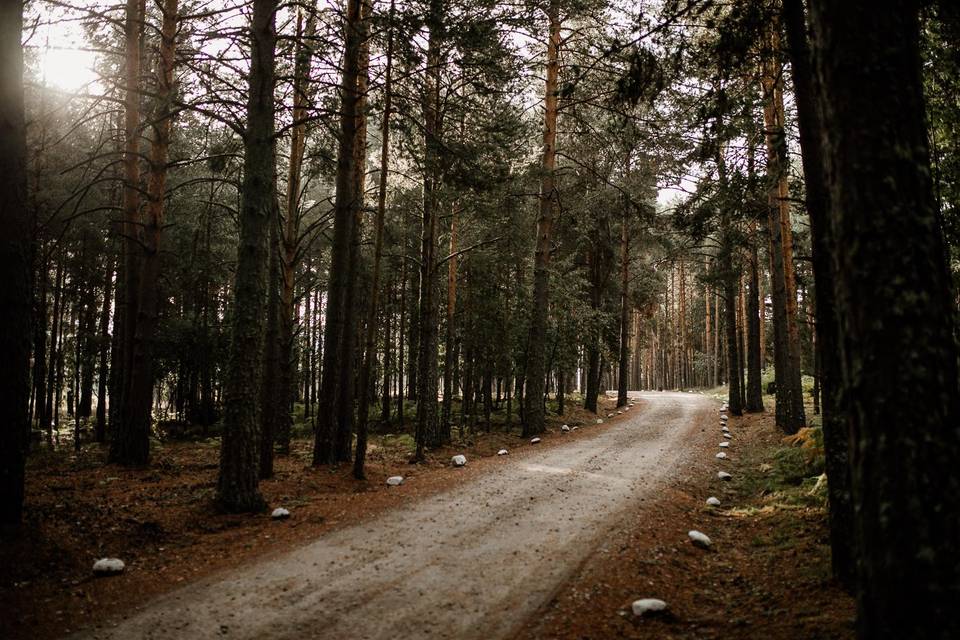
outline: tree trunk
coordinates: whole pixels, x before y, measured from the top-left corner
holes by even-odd
[[[357,443],[354,462],[353,474],[356,479],[363,479],[366,452],[372,363],[376,356],[376,335],[381,262],[383,251],[383,242],[389,157],[390,118],[392,105],[392,85],[393,33],[394,0],[391,0],[384,91],[384,104],[381,129],[381,148],[379,185],[374,240],[374,258],[371,279],[371,286],[367,321],[359,386],[359,403],[357,423]],[[389,322],[389,318],[385,318],[385,323]]]
[[[782,85],[778,55],[779,39],[777,24],[773,24],[766,38],[767,49],[762,65],[761,83],[763,95],[767,155],[768,193],[768,223],[770,234],[771,284],[774,314],[774,346],[776,393],[776,423],[787,433],[795,433],[805,422],[800,374],[799,347],[796,329],[796,292],[793,284],[792,247],[789,213],[789,203],[786,184],[787,152],[781,105]]]
[[[426,59],[426,82],[423,111],[425,140],[423,187],[423,209],[420,260],[420,294],[418,314],[417,383],[416,446],[415,460],[424,461],[424,449],[429,444],[435,446],[441,444],[438,427],[437,385],[438,307],[436,298],[437,276],[438,191],[440,187],[440,108],[440,43],[443,18],[443,3],[439,0],[431,0],[427,24],[430,31]]]
[[[747,412],[763,413],[764,409],[761,373],[760,319],[759,260],[757,248],[756,232],[750,243],[749,285],[747,303],[747,369],[746,404],[745,408]]]
[[[110,255],[104,279],[103,305],[101,311],[99,330],[99,354],[97,400],[95,431],[95,442],[102,443],[106,441],[107,416],[107,398],[108,368],[111,342],[110,327],[111,294],[113,290],[114,259]]]
[[[549,291],[549,272],[551,253],[553,211],[557,197],[554,172],[556,161],[556,146],[558,106],[558,81],[560,34],[560,0],[550,0],[548,12],[549,24],[549,35],[546,61],[545,106],[539,202],[531,311],[526,370],[527,398],[532,400],[526,402],[522,436],[527,437],[541,433],[544,429],[544,412],[542,400],[544,393],[547,328],[550,298]]]
[[[618,365],[618,387],[617,408],[627,405],[628,399],[630,348],[630,325],[629,274],[629,246],[628,215],[630,203],[628,198],[625,204],[621,225],[621,275],[620,326],[620,339]],[[628,154],[627,161],[627,171],[629,174],[629,163],[630,159]]]
[[[819,90],[812,66],[807,34],[807,27],[802,0],[784,0],[783,11],[789,46],[795,91],[806,192],[806,205],[810,220],[816,301],[816,355],[818,362],[818,380],[822,401],[821,408],[830,512],[830,534],[833,574],[850,591],[855,585],[854,513],[851,498],[849,455],[849,435],[839,396],[841,362],[834,290],[835,273],[831,255],[834,250],[829,215],[829,201],[824,163],[823,126],[816,102]]]
[[[285,408],[294,396],[294,338],[296,306],[295,281],[298,259],[301,185],[301,172],[304,153],[309,100],[308,80],[314,48],[310,40],[316,35],[316,11],[310,10],[304,32],[302,13],[298,13],[295,58],[292,117],[295,123],[291,131],[290,154],[287,179],[286,212],[283,227],[282,249],[279,340],[280,347],[278,393]],[[292,423],[291,412],[284,408],[280,413],[277,425],[277,442],[279,453],[289,454]],[[305,418],[308,414],[309,394],[305,393]]]
[[[742,415],[741,392],[740,385],[738,344],[737,337],[737,287],[738,277],[734,269],[732,253],[734,249],[730,240],[726,239],[723,249],[722,261],[724,298],[724,319],[727,350],[728,380],[728,409],[731,414],[737,416]]]
[[[349,394],[344,387],[353,383],[343,378],[343,372],[351,369],[353,340],[348,340],[347,326],[355,321],[349,315],[352,304],[351,289],[355,288],[354,244],[357,237],[355,229],[363,195],[357,192],[357,145],[364,143],[359,138],[362,117],[359,85],[362,69],[361,57],[367,26],[362,17],[362,0],[347,0],[345,19],[345,51],[340,91],[341,107],[334,209],[334,226],[324,334],[323,365],[313,455],[313,465],[331,464],[339,460],[343,445],[340,441],[341,419],[354,410],[352,406],[341,406]]]
[[[454,385],[454,372],[458,365],[457,361],[454,357],[456,338],[455,319],[457,284],[457,258],[454,256],[449,259],[447,266],[447,291],[446,312],[445,361],[443,381],[443,402],[441,420],[441,427],[448,435],[450,431],[453,398],[455,394]],[[457,250],[457,219],[458,213],[456,205],[451,215],[449,254],[453,255]]]
[[[4,230],[0,240],[0,317],[3,329],[0,333],[0,359],[7,370],[0,385],[0,405],[4,410],[4,423],[0,429],[0,526],[16,526],[20,523],[24,496],[24,470],[29,430],[30,363],[32,327],[32,269],[33,263],[32,222],[27,203],[26,161],[27,157],[23,88],[23,50],[21,46],[23,19],[23,4],[19,2],[2,2],[0,6],[0,176],[0,226]]]
[[[830,240],[840,342],[843,409],[849,429],[858,572],[857,578],[858,638],[941,639],[960,637],[960,619],[955,615],[960,581],[960,424],[955,302],[930,172],[919,47],[918,2],[814,1],[810,3],[820,95]],[[850,65],[850,60],[871,60],[869,65]]]
[[[274,212],[277,216],[267,221],[269,238],[268,251],[269,251],[266,286],[265,330],[262,357],[260,407],[259,478],[266,479],[273,477],[274,447],[284,414],[289,414],[289,404],[287,396],[281,394],[280,311],[280,288],[282,275],[280,267],[279,208],[275,207]]]
[[[259,435],[258,408],[267,276],[267,239],[269,227],[276,220],[275,145],[274,97],[276,32],[275,27],[276,0],[254,0],[250,29],[252,62],[248,82],[247,125],[244,140],[244,169],[241,191],[240,234],[235,281],[231,344],[224,387],[224,422],[217,493],[218,502],[229,511],[257,511],[265,506],[258,487]]]
[[[168,152],[173,112],[175,49],[176,41],[178,0],[164,0],[159,66],[156,73],[158,114],[153,124],[154,137],[150,149],[146,215],[141,234],[142,258],[138,261],[139,269],[136,314],[134,322],[132,352],[126,377],[121,414],[122,431],[115,434],[111,455],[114,461],[130,465],[144,465],[148,463],[153,381],[153,342],[158,322],[160,255],[161,237],[164,224],[164,207]]]
[[[144,10],[144,0],[126,0],[124,81],[125,85],[124,112],[124,189],[123,200],[124,220],[122,231],[124,236],[123,295],[122,324],[119,328],[120,365],[119,371],[117,424],[113,427],[109,457],[111,462],[129,465],[145,465],[149,455],[149,429],[145,433],[131,421],[132,416],[129,409],[132,405],[130,378],[133,372],[134,344],[139,305],[141,267],[139,258],[142,232],[140,209],[140,157],[139,153],[141,45]],[[143,391],[139,379],[137,389]]]

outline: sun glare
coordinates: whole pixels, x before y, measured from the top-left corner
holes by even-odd
[[[95,55],[87,51],[63,48],[49,48],[42,54],[41,65],[42,80],[47,84],[68,91],[76,91],[86,88],[97,81],[97,76],[93,69],[95,62]]]

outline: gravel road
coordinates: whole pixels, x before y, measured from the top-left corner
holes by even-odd
[[[121,639],[328,638],[333,639],[506,638],[561,587],[566,579],[603,541],[604,532],[665,482],[680,473],[695,436],[718,408],[715,402],[696,394],[674,393],[634,394],[643,401],[608,427],[561,444],[518,454],[478,476],[478,480],[382,515],[360,525],[334,531],[301,548],[190,585],[159,598],[112,627],[89,631],[81,637]]]

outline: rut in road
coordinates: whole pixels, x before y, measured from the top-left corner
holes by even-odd
[[[327,638],[336,639],[419,638],[505,638],[543,604],[602,540],[605,530],[680,470],[692,435],[711,413],[715,403],[699,395],[679,393],[633,394],[644,401],[620,420],[592,436],[515,457],[472,482],[323,537],[292,552],[198,582],[161,597],[116,626],[87,633],[88,638]]]

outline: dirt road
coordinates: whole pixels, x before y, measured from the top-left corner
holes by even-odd
[[[634,394],[643,401],[609,427],[571,442],[513,457],[471,483],[386,514],[361,525],[335,531],[295,551],[201,581],[158,599],[115,626],[88,632],[84,638],[329,638],[333,639],[416,638],[500,638],[508,636],[545,602],[603,539],[604,531],[682,469],[685,457],[718,405],[695,393]]]

